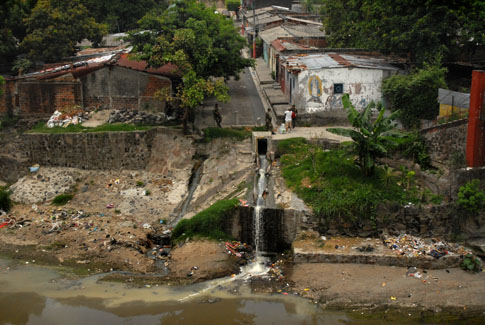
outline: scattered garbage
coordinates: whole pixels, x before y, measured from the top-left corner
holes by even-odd
[[[61,112],[57,110],[51,116],[47,123],[47,128],[62,127],[66,127],[70,125],[76,125],[82,123],[82,116],[84,116],[84,112],[80,107],[79,109],[75,109],[69,112]]]
[[[421,278],[422,276],[423,275],[419,272],[418,272],[416,267],[410,267],[406,273],[406,276],[411,277],[417,278]]]
[[[40,165],[38,164],[36,164],[34,165],[30,167],[29,166],[29,170],[32,174],[33,173],[37,172],[40,168]]]
[[[251,246],[246,244],[247,243],[243,243],[236,241],[231,242],[225,242],[225,247],[228,254],[241,258],[243,258],[247,260],[251,257],[249,255],[252,251],[252,250]]]
[[[399,255],[408,257],[431,256],[437,259],[449,254],[458,255],[465,255],[471,252],[461,245],[444,241],[434,238],[426,240],[418,237],[407,234],[402,234],[398,236],[389,236],[384,239],[384,244]]]
[[[366,247],[365,245],[355,248],[361,252],[372,252],[374,251],[374,247],[369,244]]]
[[[114,208],[114,204],[107,204],[106,207],[107,208],[109,209]]]

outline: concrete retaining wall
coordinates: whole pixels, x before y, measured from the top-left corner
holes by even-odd
[[[181,135],[181,131],[162,128],[157,128],[145,131],[90,133],[41,134],[23,134],[24,147],[30,164],[38,163],[42,166],[49,166],[70,167],[82,169],[127,169],[138,170],[145,169],[149,163],[154,139],[161,141],[166,138],[155,137],[159,133]],[[166,147],[167,152],[172,149],[173,144]],[[157,144],[158,149],[164,145]]]

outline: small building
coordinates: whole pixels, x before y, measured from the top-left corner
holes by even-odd
[[[382,82],[385,78],[398,73],[400,69],[394,66],[381,56],[368,56],[353,54],[331,53],[314,54],[280,57],[278,80],[284,93],[289,97],[290,104],[294,104],[300,113],[315,113],[322,112],[329,113],[342,108],[341,98],[344,93],[348,93],[352,102],[357,109],[362,109],[372,102],[378,102],[383,99],[381,88]]]
[[[321,30],[323,24],[310,21],[306,21],[299,18],[300,24],[292,23],[286,23],[276,27],[262,31],[259,35],[263,43],[263,58],[273,72],[277,75],[278,67],[278,57],[285,54],[290,55],[306,53],[327,47],[325,32]]]
[[[467,115],[469,111],[470,99],[470,94],[457,92],[440,88],[438,92],[438,101],[440,105],[439,118],[454,116],[463,116]]]
[[[28,116],[49,116],[56,110],[60,111],[74,107],[85,107],[118,109],[122,108],[137,109],[145,109],[149,108],[154,111],[163,111],[166,103],[154,98],[155,92],[166,87],[171,94],[172,86],[171,77],[177,76],[177,68],[173,65],[168,64],[159,68],[148,68],[146,62],[130,60],[127,53],[117,53],[105,54],[85,60],[55,65],[51,65],[47,68],[40,71],[6,79],[6,83],[3,87],[3,95],[0,99],[0,114],[11,112],[17,115]]]

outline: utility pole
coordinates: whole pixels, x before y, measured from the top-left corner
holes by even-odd
[[[256,58],[256,41],[257,29],[256,24],[255,7],[255,0],[252,0],[253,14],[253,23],[254,27],[253,44],[253,58]]]

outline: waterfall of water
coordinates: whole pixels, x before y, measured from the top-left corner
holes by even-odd
[[[267,191],[266,186],[266,171],[268,162],[265,155],[259,155],[259,166],[257,188],[257,195],[254,210],[254,217],[253,215],[254,223],[253,242],[255,250],[257,255],[261,255],[263,249],[264,241],[263,235],[264,235],[262,215],[262,208],[265,202],[265,192]]]

